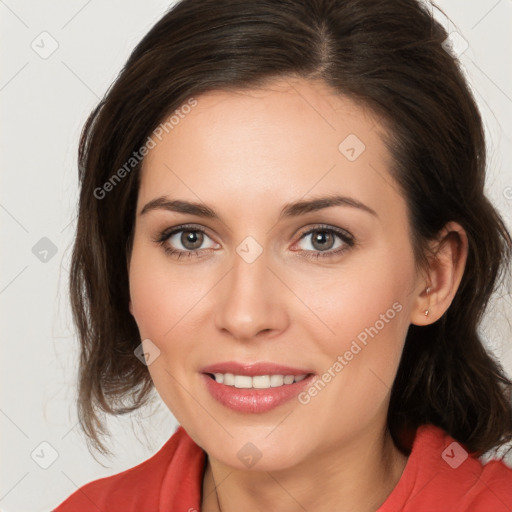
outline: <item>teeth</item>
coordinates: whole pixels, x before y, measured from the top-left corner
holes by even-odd
[[[273,387],[278,387],[283,385],[284,383],[284,376],[282,375],[273,375],[271,376],[270,377],[270,386]]]
[[[301,381],[307,377],[307,374],[299,375],[261,375],[252,377],[250,376],[235,375],[230,373],[215,373],[214,377],[217,383],[244,389],[266,389],[275,387],[279,387]]]
[[[271,387],[271,377],[267,375],[262,375],[264,376],[259,376],[249,377],[249,378],[251,382],[252,386],[248,386],[258,389],[265,389]]]

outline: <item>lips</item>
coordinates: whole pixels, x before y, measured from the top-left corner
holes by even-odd
[[[224,374],[229,373],[237,375],[251,376],[252,377],[260,375],[292,375],[296,376],[315,373],[310,369],[281,365],[270,362],[246,363],[241,363],[234,361],[230,361],[213,364],[200,369],[203,374],[213,374],[217,373]]]
[[[207,366],[201,370],[204,384],[213,398],[224,406],[240,413],[264,413],[288,402],[298,395],[304,389],[312,383],[315,374],[309,369],[275,364],[270,362],[250,363],[242,363],[230,361]],[[279,381],[279,375],[281,380],[284,376],[299,378],[289,380],[285,377],[285,382],[277,382],[275,387],[268,387],[269,383],[259,383],[260,379],[264,381],[276,377]],[[223,381],[229,376],[229,384]],[[261,386],[265,389],[255,389]]]

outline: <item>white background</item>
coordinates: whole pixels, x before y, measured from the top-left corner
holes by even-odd
[[[0,303],[2,338],[0,426],[1,438],[0,509],[5,512],[48,511],[83,484],[137,465],[156,452],[175,430],[176,422],[166,407],[157,400],[153,417],[147,408],[135,435],[129,417],[112,421],[114,460],[101,459],[108,467],[102,467],[90,455],[77,425],[74,401],[78,348],[70,317],[67,288],[69,262],[78,193],[76,159],[79,132],[87,116],[119,72],[133,47],[171,5],[163,0],[138,1],[58,0],[41,1],[0,0],[2,65],[0,69],[1,138],[0,155],[1,160],[0,219],[1,226]],[[512,67],[510,63],[512,0],[444,0],[437,2],[456,25],[438,17],[449,30],[457,30],[470,44],[460,59],[473,86],[486,123],[490,155],[489,164],[488,193],[512,230],[512,193],[506,198],[507,187],[512,187]],[[496,294],[482,331],[494,353],[501,359],[508,373],[512,375],[512,308],[510,295]],[[45,236],[56,246],[56,254],[43,263],[31,250]],[[51,449],[40,442],[50,443],[58,457],[48,469],[41,468],[30,456],[35,451],[48,459]],[[30,45],[39,45],[39,52],[50,50],[53,39],[59,44],[57,50],[45,60]]]

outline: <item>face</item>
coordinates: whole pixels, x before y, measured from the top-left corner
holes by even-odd
[[[340,446],[348,446],[364,433],[384,427],[390,394],[411,317],[418,284],[409,229],[406,204],[390,174],[391,158],[381,139],[383,129],[373,114],[318,82],[279,79],[261,89],[237,92],[215,91],[196,97],[197,104],[157,141],[144,161],[138,198],[134,240],[129,266],[131,309],[147,351],[155,356],[148,368],[158,393],[187,432],[212,457],[231,467],[247,469],[243,450],[263,455],[256,467],[265,471],[291,467]],[[203,210],[184,207],[185,203],[197,203]],[[313,200],[340,197],[332,203]]]

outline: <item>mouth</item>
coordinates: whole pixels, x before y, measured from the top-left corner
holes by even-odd
[[[207,389],[212,397],[224,406],[241,413],[264,413],[288,402],[295,397],[313,381],[315,373],[307,369],[296,368],[269,363],[260,363],[246,364],[234,362],[226,362],[203,368],[201,373]]]

